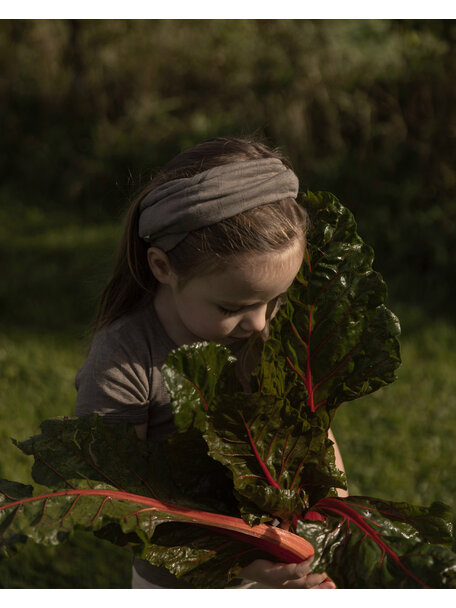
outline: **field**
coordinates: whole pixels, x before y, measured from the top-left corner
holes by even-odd
[[[4,204],[0,212],[0,433],[2,449],[0,477],[30,483],[30,459],[16,449],[9,438],[24,439],[39,431],[39,423],[46,418],[59,415],[72,415],[75,399],[74,376],[84,359],[87,346],[87,329],[98,292],[107,274],[119,230],[116,218],[110,223],[83,224],[70,214],[54,214],[51,219],[36,207]],[[456,493],[456,373],[456,327],[446,318],[427,318],[418,304],[413,307],[390,301],[389,306],[400,318],[403,330],[401,342],[403,363],[395,383],[366,398],[342,405],[336,416],[334,430],[345,462],[351,494],[363,494],[425,505],[437,499],[454,505]],[[0,588],[122,588],[130,586],[130,556],[126,551],[80,532],[64,546],[44,548],[29,544],[15,557],[0,565]]]

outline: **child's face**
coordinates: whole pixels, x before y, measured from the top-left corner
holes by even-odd
[[[278,253],[264,254],[251,254],[237,258],[229,269],[215,272],[201,277],[194,277],[179,290],[176,281],[167,286],[167,298],[163,301],[161,315],[165,314],[165,328],[177,344],[182,344],[205,340],[228,344],[250,336],[254,332],[261,332],[274,311],[277,298],[288,290],[302,264],[303,252],[302,243],[297,240],[287,250]],[[166,320],[170,324],[166,327]]]

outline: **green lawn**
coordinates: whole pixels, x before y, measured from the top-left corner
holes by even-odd
[[[84,359],[86,348],[86,331],[98,292],[104,281],[119,231],[117,223],[85,225],[73,218],[52,215],[52,220],[37,209],[5,206],[0,212],[0,431],[2,446],[0,477],[30,483],[30,460],[11,443],[10,438],[25,439],[39,430],[39,422],[48,417],[72,414],[75,400],[74,375]],[[342,405],[335,418],[334,431],[341,448],[348,476],[350,492],[424,504],[439,500],[454,505],[456,493],[456,373],[456,327],[448,321],[426,318],[419,308],[411,309],[389,303],[403,325],[402,350],[403,363],[395,383],[366,398]],[[8,588],[116,588],[129,586],[130,556],[126,551],[79,531],[71,541],[62,546],[44,548],[29,544],[16,556],[0,565],[0,587]]]
[[[408,330],[420,316],[418,312],[395,308],[403,322],[403,335],[401,341],[402,365],[398,372],[398,379],[392,384],[363,399],[343,404],[337,412],[333,428],[342,452],[352,494],[366,494],[394,500],[403,500],[417,504],[428,504],[436,499],[455,505],[456,489],[456,327],[446,322],[421,318],[418,328]]]

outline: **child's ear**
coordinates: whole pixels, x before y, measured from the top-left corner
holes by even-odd
[[[175,282],[176,276],[171,267],[168,257],[165,252],[160,249],[155,247],[150,247],[147,252],[147,258],[149,267],[156,280],[164,284],[171,284]]]

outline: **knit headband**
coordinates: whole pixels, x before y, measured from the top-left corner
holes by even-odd
[[[171,250],[192,231],[218,222],[258,206],[287,198],[296,198],[299,184],[296,175],[277,158],[265,158],[220,165],[191,177],[177,179],[164,183],[153,190],[140,202],[139,236],[149,243],[166,251]]]

